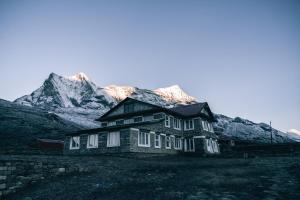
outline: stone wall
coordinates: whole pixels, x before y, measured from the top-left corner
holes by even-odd
[[[89,169],[77,164],[73,164],[72,159],[63,158],[62,156],[12,156],[4,155],[0,157],[0,199],[9,194],[14,193],[20,190],[28,185],[44,179],[67,174],[78,172],[85,172],[89,171]]]

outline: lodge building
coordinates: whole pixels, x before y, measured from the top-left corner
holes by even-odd
[[[172,108],[167,108],[134,99],[128,97],[122,101],[98,119],[101,124],[100,128],[79,131],[71,134],[67,134],[65,140],[64,153],[70,155],[87,155],[111,153],[160,153],[167,154],[188,153],[209,154],[216,154],[220,153],[217,137],[214,132],[212,124],[215,120],[214,116],[211,111],[207,103],[199,103],[179,106]]]

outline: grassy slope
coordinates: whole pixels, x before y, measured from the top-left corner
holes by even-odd
[[[77,125],[62,119],[54,114],[44,111],[40,109],[23,106],[7,101],[0,99],[0,149],[11,148],[20,149],[26,148],[27,144],[31,142],[35,138],[42,138],[63,139],[65,133],[78,130],[81,128]]]

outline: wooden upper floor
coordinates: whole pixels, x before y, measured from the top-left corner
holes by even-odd
[[[172,129],[174,132],[179,134],[183,132],[188,133],[199,132],[201,131],[213,133],[213,128],[212,123],[215,119],[207,103],[200,103],[189,105],[184,105],[173,108],[166,108],[155,105],[145,102],[130,98],[126,98],[126,99],[122,101],[97,120],[101,122],[102,127],[122,126],[123,125],[135,124],[143,122],[156,122],[168,129]]]

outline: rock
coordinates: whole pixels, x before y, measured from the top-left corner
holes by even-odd
[[[61,173],[65,173],[66,169],[64,168],[58,168],[58,172]]]

